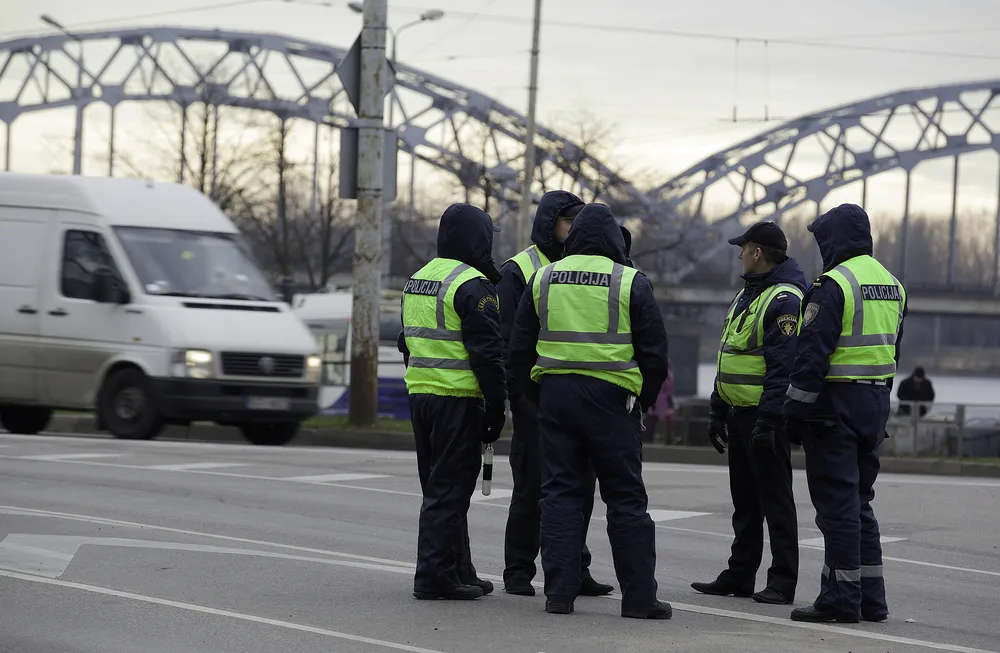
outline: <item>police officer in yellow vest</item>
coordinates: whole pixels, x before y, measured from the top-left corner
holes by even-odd
[[[479,472],[481,444],[497,441],[505,421],[506,388],[503,340],[500,333],[498,305],[494,284],[500,279],[492,258],[493,234],[499,231],[485,212],[467,204],[453,204],[440,218],[436,256],[405,283],[402,300],[402,331],[398,343],[406,364],[404,379],[407,386],[423,500],[420,511],[414,593],[416,599],[476,599],[493,591],[493,583],[479,579],[471,559],[467,515]]]
[[[538,270],[531,278],[515,319],[508,355],[518,390],[538,400],[542,447],[541,554],[548,613],[570,614],[581,588],[580,561],[584,541],[586,493],[594,491],[586,482],[591,469],[596,471],[602,498],[607,505],[607,529],[622,595],[621,616],[642,619],[669,619],[671,607],[656,600],[654,524],[647,511],[648,501],[642,477],[640,414],[653,403],[667,375],[667,338],[661,314],[648,279],[627,264],[622,232],[608,206],[591,203],[578,214],[566,240],[565,258]]]
[[[889,613],[885,595],[879,526],[871,505],[879,464],[877,451],[884,439],[906,308],[906,294],[902,285],[874,257],[869,217],[860,206],[845,203],[820,216],[810,227],[822,256],[825,271],[805,294],[802,324],[784,409],[788,429],[799,432],[805,453],[808,487],[825,543],[825,562],[821,574],[819,595],[812,605],[792,611],[792,620],[814,622],[884,621]]]
[[[509,458],[513,479],[513,490],[505,533],[503,580],[505,592],[516,595],[534,596],[535,592],[532,582],[536,572],[535,560],[539,551],[541,472],[541,450],[537,419],[538,407],[531,399],[517,391],[509,376],[512,370],[508,366],[508,386],[513,424],[513,433]],[[525,290],[527,280],[540,268],[562,258],[564,242],[574,219],[586,203],[570,192],[558,190],[545,193],[538,204],[531,231],[532,245],[505,262],[500,269],[502,278],[496,287],[501,305],[501,332],[508,343],[515,315]],[[607,594],[614,590],[613,586],[596,582],[590,574],[591,553],[584,542],[581,558],[581,594],[595,596]],[[593,510],[596,477],[591,473],[584,507],[585,531]]]
[[[752,596],[757,602],[775,604],[792,603],[798,576],[797,517],[792,488],[792,474],[789,439],[783,428],[782,408],[795,351],[802,297],[808,283],[796,260],[787,256],[787,239],[775,222],[759,222],[728,243],[739,247],[745,285],[732,302],[725,321],[719,349],[716,382],[711,398],[709,438],[721,455],[729,444],[728,458],[730,487],[734,510],[732,521],[735,535],[727,568],[713,582],[691,584],[696,591],[714,595]],[[770,537],[772,559],[765,588],[755,594],[755,579],[763,556],[765,517]]]

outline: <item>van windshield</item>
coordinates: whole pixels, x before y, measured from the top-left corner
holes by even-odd
[[[243,300],[276,301],[275,292],[266,280],[243,241],[236,234],[229,234],[143,227],[115,227],[115,232],[147,294]]]

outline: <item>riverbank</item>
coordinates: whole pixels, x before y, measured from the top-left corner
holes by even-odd
[[[307,423],[293,442],[288,445],[292,447],[309,446],[377,449],[384,450],[414,451],[413,435],[408,421],[387,419],[380,420],[375,429],[361,429],[350,427],[344,417],[317,417]],[[1000,478],[1000,459],[958,459],[903,457],[881,457],[882,472],[893,473]],[[647,444],[643,450],[643,460],[649,462],[709,465],[726,465],[726,457],[707,446],[671,446]],[[185,427],[167,427],[158,439],[229,443],[246,443],[241,433],[235,428],[200,423]],[[49,432],[64,434],[97,434],[92,416],[59,414],[53,417]],[[509,453],[511,431],[509,423],[501,439],[493,445],[498,456]],[[800,448],[793,447],[792,464],[795,469],[804,469],[804,457]]]

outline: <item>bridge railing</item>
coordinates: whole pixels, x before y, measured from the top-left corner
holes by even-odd
[[[1000,463],[1000,404],[905,402],[893,401],[886,430],[888,436],[878,452],[882,456],[958,459],[996,459]],[[655,433],[647,433],[647,437],[657,444],[703,447],[711,447],[707,436],[708,414],[708,401],[694,398],[679,405],[671,425],[655,424]],[[647,429],[651,425],[647,417]]]

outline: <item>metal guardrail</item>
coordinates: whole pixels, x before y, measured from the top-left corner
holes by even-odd
[[[900,457],[929,457],[951,459],[984,458],[1000,460],[1000,404],[970,403],[961,404],[938,402],[893,402],[886,430],[888,437],[880,449],[880,455]],[[678,401],[672,429],[667,433],[658,432],[654,440],[658,444],[704,447],[711,447],[707,436],[708,414],[708,400],[699,398],[691,398]],[[900,406],[909,408],[909,414],[901,414]],[[921,408],[925,408],[925,414],[921,415]]]

